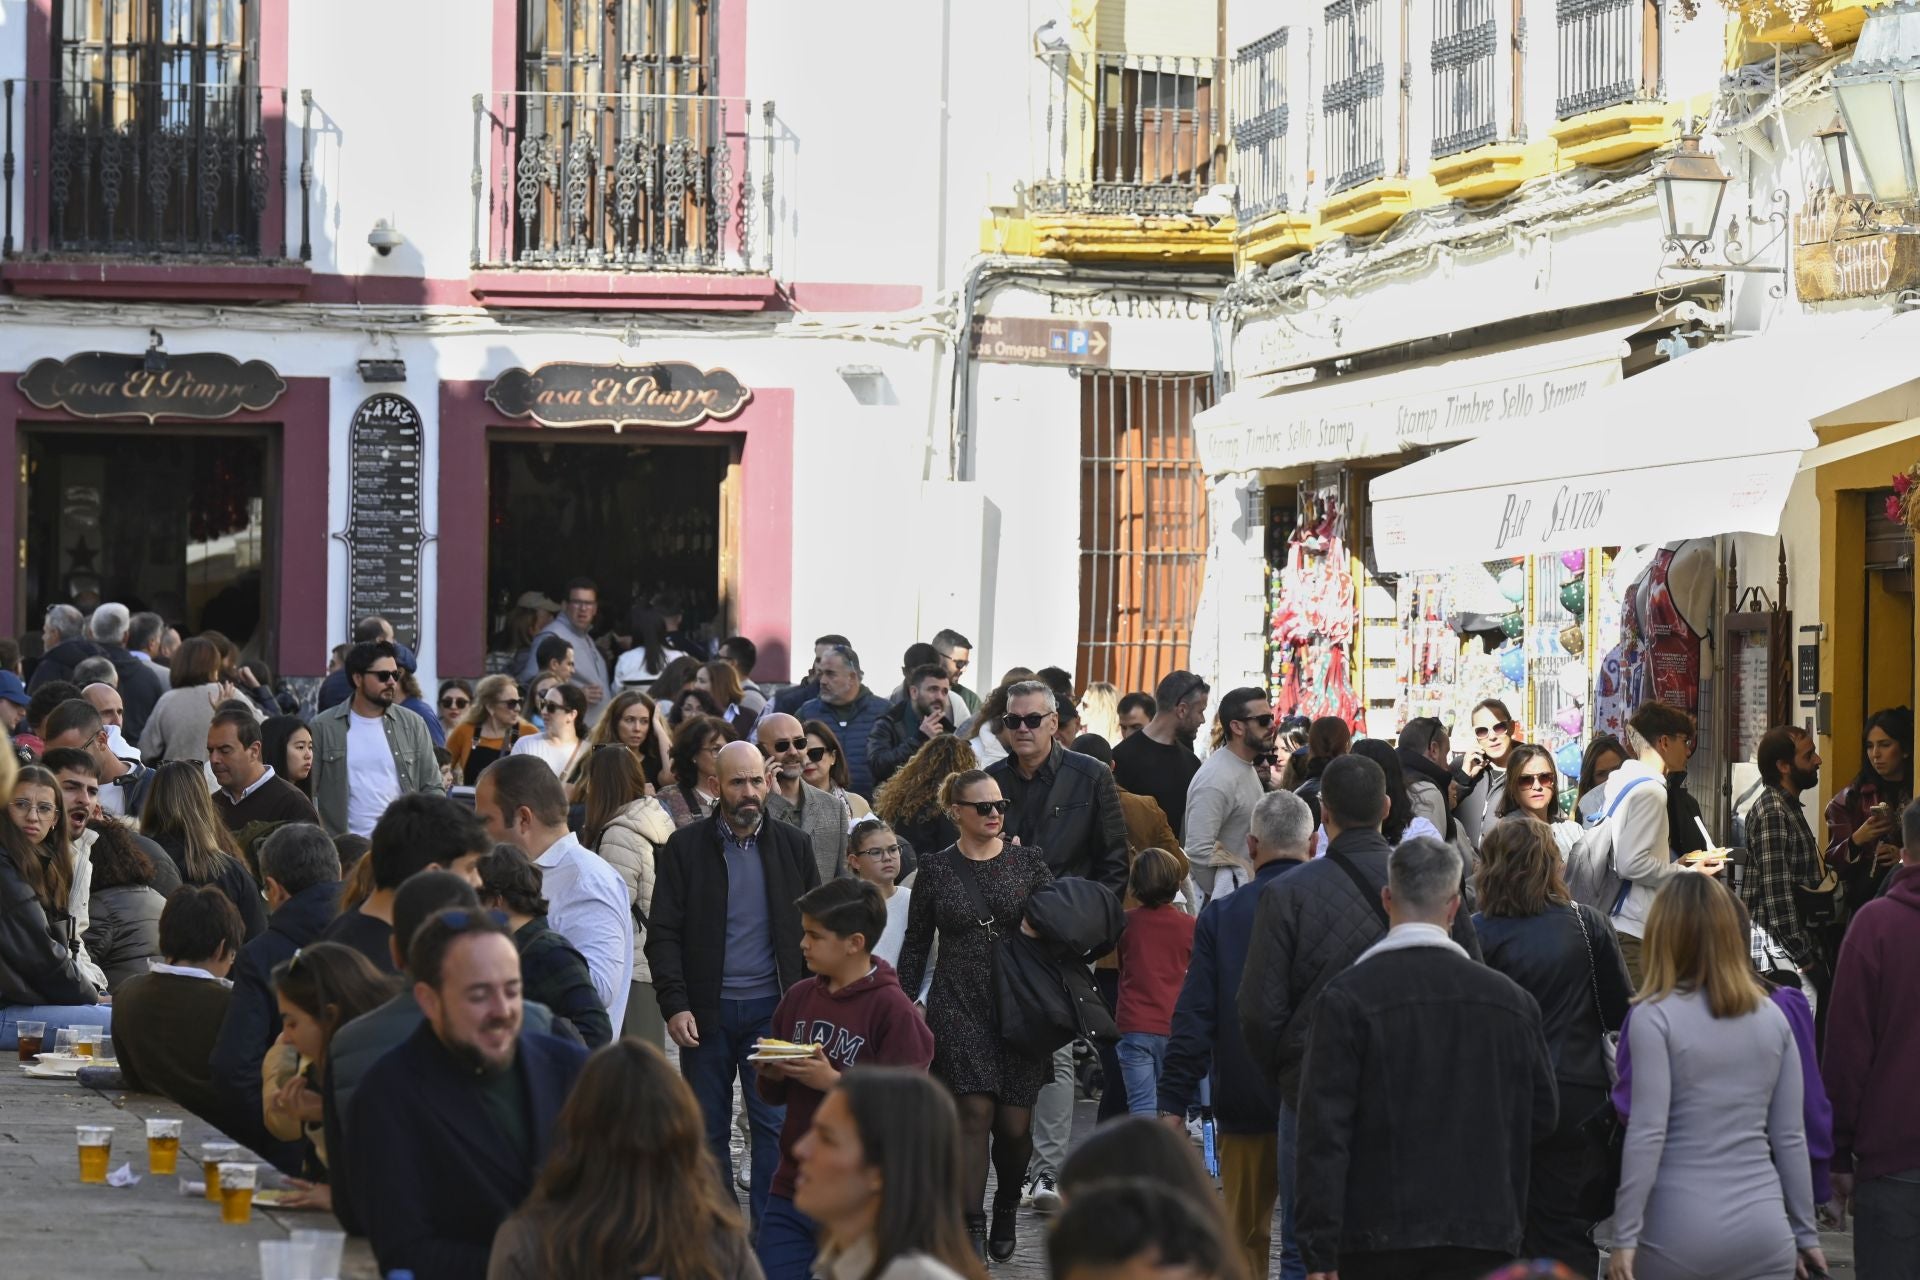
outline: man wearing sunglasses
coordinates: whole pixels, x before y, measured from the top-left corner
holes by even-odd
[[[978,712],[980,702],[979,694],[960,683],[970,663],[973,644],[968,638],[951,628],[938,631],[930,643],[938,653],[949,678],[951,697],[957,699],[967,710],[968,717]]]
[[[771,712],[764,715],[757,726],[757,744],[768,762],[767,816],[805,831],[812,841],[812,850],[822,882],[846,874],[848,835],[851,816],[844,801],[805,782],[803,776],[808,759],[806,737],[800,721],[787,713]]]
[[[1216,719],[1221,731],[1221,744],[1197,770],[1189,787],[1186,806],[1186,850],[1192,866],[1192,879],[1205,900],[1245,883],[1247,876],[1232,857],[1245,847],[1254,807],[1270,787],[1269,775],[1258,763],[1272,753],[1275,716],[1263,690],[1244,686],[1230,691],[1222,698]],[[1216,865],[1215,849],[1227,851]]]
[[[400,705],[401,669],[395,645],[387,640],[358,642],[348,650],[343,669],[353,692],[347,700],[318,714],[310,724],[315,746],[311,785],[315,805],[330,836],[349,833],[368,837],[389,803],[401,795],[416,792],[446,794],[425,719]]]

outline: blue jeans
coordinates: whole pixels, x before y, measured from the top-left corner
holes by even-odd
[[[1278,1175],[1282,1238],[1280,1280],[1305,1280],[1306,1273],[1297,1242],[1295,1222],[1297,1111],[1283,1101],[1279,1106],[1278,1139]]]
[[[708,1137],[727,1195],[734,1196],[730,1141],[734,1086],[737,1073],[744,1093],[750,1127],[751,1165],[750,1214],[756,1230],[767,1205],[771,1181],[779,1159],[779,1134],[785,1118],[785,1107],[767,1103],[758,1094],[754,1069],[746,1061],[756,1040],[769,1033],[771,1016],[778,1004],[777,996],[747,1001],[721,1000],[718,1023],[701,1028],[702,1044],[681,1050],[680,1067],[702,1110]]]
[[[1158,1115],[1157,1095],[1158,1081],[1169,1037],[1150,1033],[1130,1032],[1122,1034],[1116,1050],[1131,1115]]]
[[[816,1222],[795,1208],[792,1200],[775,1195],[768,1198],[755,1242],[755,1251],[766,1280],[809,1280],[818,1250]]]
[[[17,1023],[24,1021],[37,1021],[46,1023],[43,1050],[52,1053],[58,1031],[71,1026],[101,1026],[109,1036],[112,1032],[111,1005],[57,1006],[0,1005],[0,1050],[18,1050]]]

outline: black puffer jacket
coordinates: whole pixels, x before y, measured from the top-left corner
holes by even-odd
[[[1386,885],[1391,847],[1377,829],[1345,830],[1329,844],[1328,854],[1284,875],[1262,891],[1238,1000],[1242,1030],[1252,1057],[1276,1083],[1281,1100],[1292,1105],[1298,1097],[1301,1066],[1311,1028],[1314,1003],[1326,984],[1387,933],[1378,891]],[[1482,957],[1469,916],[1463,911],[1455,915],[1451,936],[1476,960]],[[1372,891],[1365,897],[1338,863],[1340,856],[1350,860]]]
[[[0,1005],[93,1005],[98,998],[90,983],[79,973],[69,945],[54,933],[40,901],[8,856],[0,852]]]

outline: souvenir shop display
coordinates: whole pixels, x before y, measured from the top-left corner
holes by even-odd
[[[1275,573],[1270,634],[1269,678],[1274,709],[1278,716],[1340,716],[1362,732],[1365,728],[1351,673],[1355,601],[1347,513],[1337,488],[1301,489],[1293,530],[1285,542],[1284,560]]]

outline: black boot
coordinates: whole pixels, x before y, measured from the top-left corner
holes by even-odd
[[[991,1228],[987,1241],[989,1255],[993,1261],[1005,1263],[1013,1258],[1017,1247],[1017,1223],[1018,1201],[1017,1197],[1002,1205],[996,1198],[991,1220]]]
[[[988,1239],[986,1214],[970,1213],[967,1216],[967,1230],[971,1245],[984,1266],[988,1260]]]

